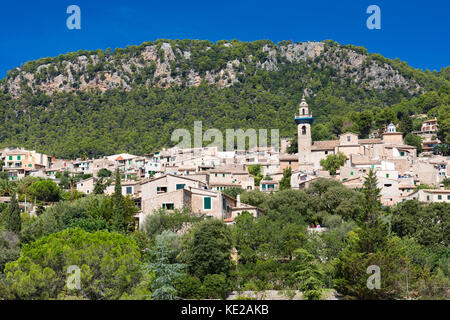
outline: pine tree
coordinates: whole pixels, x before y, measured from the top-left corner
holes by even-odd
[[[380,212],[381,208],[381,204],[379,200],[380,196],[381,189],[377,187],[378,180],[377,179],[374,171],[371,169],[368,174],[363,184],[363,189],[362,191],[364,195],[364,214],[363,221],[368,225],[372,225],[376,221],[377,217]]]
[[[106,188],[106,184],[103,183],[103,177],[101,177],[96,183],[94,187],[93,193],[97,195],[100,194],[104,194],[104,192]]]
[[[119,169],[117,167],[115,174],[115,189],[114,193],[112,197],[113,204],[112,221],[111,220],[112,230],[120,232],[125,231],[126,223],[125,219],[124,200],[122,195],[122,191],[120,173]]]
[[[17,234],[19,234],[21,230],[21,221],[20,210],[19,205],[16,198],[16,193],[13,193],[7,212],[6,219],[6,229]]]

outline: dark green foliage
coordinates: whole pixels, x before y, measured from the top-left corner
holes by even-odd
[[[80,229],[69,229],[40,239],[22,248],[21,257],[16,261],[7,264],[5,270],[6,278],[4,282],[0,283],[0,296],[5,299],[63,299],[67,297],[75,297],[79,299],[116,299],[133,296],[138,288],[140,293],[147,292],[134,298],[149,298],[150,291],[144,289],[150,277],[142,273],[141,269],[142,265],[139,252],[135,242],[123,235],[101,231],[89,233]],[[80,289],[69,289],[66,285],[68,275],[67,268],[72,265],[79,266],[80,270]]]
[[[227,280],[226,274],[207,274],[204,279],[202,288],[203,292],[207,298],[212,299],[225,299],[227,294],[229,290]]]
[[[150,238],[153,238],[165,230],[168,230],[174,232],[178,232],[180,231],[189,224],[199,221],[203,218],[202,217],[198,217],[191,214],[189,210],[187,208],[180,210],[176,209],[173,211],[168,211],[161,209],[147,216],[142,226],[143,229]]]
[[[410,200],[398,205],[393,211],[392,226],[392,230],[401,237],[407,236],[415,238],[421,245],[430,246],[450,246],[450,218],[449,214],[450,210],[450,203],[433,203],[427,206],[421,206],[416,200]]]
[[[338,152],[337,154],[332,154],[328,155],[325,159],[320,159],[320,164],[323,168],[325,170],[329,171],[330,175],[335,175],[337,170],[342,166],[344,165],[347,158],[342,152]]]
[[[28,188],[28,193],[32,196],[31,200],[35,198],[38,200],[48,202],[56,202],[60,200],[60,190],[58,186],[53,181],[49,180],[40,180],[31,184]]]
[[[283,170],[283,176],[281,180],[280,181],[279,186],[280,190],[286,190],[291,188],[291,183],[290,183],[292,172],[292,168],[290,167],[288,167]]]
[[[163,231],[160,235],[156,236],[155,245],[150,254],[154,257],[151,263],[147,264],[145,267],[155,273],[155,279],[152,283],[152,288],[153,292],[152,297],[153,300],[174,300],[177,295],[177,291],[174,286],[174,283],[183,275],[182,272],[185,267],[183,264],[175,263],[174,258],[179,251],[178,235],[170,231]]]
[[[14,193],[11,198],[11,200],[6,213],[6,220],[5,218],[6,225],[6,229],[19,235],[22,227],[22,224],[19,205],[17,201],[16,194]]]
[[[0,230],[0,274],[2,274],[5,266],[7,262],[15,261],[20,255],[20,242],[19,237],[15,233],[7,231]]]
[[[230,257],[232,246],[232,237],[230,229],[220,220],[211,219],[199,222],[191,231],[185,243],[185,249],[182,255],[182,261],[188,264],[189,272],[201,279],[210,274],[221,274],[219,273],[229,274],[232,266]]]
[[[364,209],[363,213],[364,215],[362,221],[370,225],[376,221],[380,212],[381,208],[381,204],[379,200],[381,195],[381,189],[377,185],[378,181],[375,174],[374,170],[370,169],[370,170],[363,184],[363,188],[362,192],[364,197]]]
[[[248,168],[248,173],[254,177],[255,185],[255,186],[259,186],[260,182],[263,178],[262,174],[262,170],[261,165],[257,164],[253,165],[249,165]]]
[[[107,185],[108,184],[103,182],[103,178],[99,178],[96,182],[94,188],[93,193],[97,195],[100,194],[104,194],[105,189],[106,190]]]
[[[222,191],[222,192],[227,195],[235,199],[238,197],[236,196],[242,194],[245,190],[241,188],[227,188]]]
[[[111,220],[111,224],[112,230],[119,232],[124,232],[126,228],[126,222],[124,206],[124,201],[122,193],[121,180],[121,175],[118,167],[115,173],[115,181],[114,194],[112,195],[113,207],[113,211]]]
[[[79,227],[87,231],[94,231],[106,229],[110,229],[113,207],[112,198],[105,195],[99,195],[79,199],[72,202],[60,202],[48,208],[39,216],[24,224],[21,234],[22,241],[27,242],[31,242],[36,240],[43,236],[58,232],[71,227]],[[133,201],[126,198],[124,207],[129,224],[131,225],[133,216],[136,212],[136,208]]]
[[[188,274],[185,274],[177,278],[174,283],[176,291],[178,296],[184,299],[203,299],[205,298],[202,286],[202,283],[198,277],[192,276]]]
[[[104,178],[111,177],[112,173],[111,171],[105,168],[103,168],[98,171],[97,175],[100,179],[102,177]]]
[[[422,140],[419,136],[409,133],[405,136],[404,141],[405,144],[413,146],[417,148],[417,153],[421,153],[422,151]]]

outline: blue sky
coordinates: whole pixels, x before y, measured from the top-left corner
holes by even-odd
[[[195,1],[161,0],[123,1],[85,0],[23,1],[1,1],[0,9],[0,78],[5,77],[7,71],[27,61],[81,50],[90,50],[123,47],[161,38],[176,39],[206,39],[214,42],[223,39],[236,39],[244,41],[267,39],[277,42],[282,40],[305,41],[332,39],[342,44],[352,44],[366,47],[371,52],[379,53],[390,58],[400,58],[416,68],[436,70],[449,65],[450,49],[450,0],[419,1],[415,0],[375,0],[295,1],[279,0],[275,1],[257,0]],[[68,30],[66,26],[67,7],[73,4],[81,7],[81,30]],[[374,4],[381,8],[381,30],[369,30],[366,26],[366,21],[369,16],[366,12],[367,7]]]

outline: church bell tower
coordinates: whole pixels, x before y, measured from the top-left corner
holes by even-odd
[[[312,169],[311,152],[312,141],[311,134],[311,126],[314,120],[310,111],[304,95],[299,106],[299,113],[295,115],[295,121],[298,127],[298,157],[299,169],[301,170]]]

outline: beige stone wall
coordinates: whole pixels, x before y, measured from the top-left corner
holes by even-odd
[[[139,224],[141,227],[147,215],[152,214],[156,210],[160,209],[164,203],[174,203],[174,209],[181,209],[184,207],[189,207],[190,205],[189,201],[186,201],[186,197],[190,197],[184,193],[188,193],[188,191],[183,189],[179,189],[179,190],[158,195],[152,198],[148,198],[142,199],[142,212],[139,219]]]
[[[334,150],[325,151],[319,150],[315,151],[312,151],[311,156],[311,161],[313,164],[313,168],[316,169],[321,169],[320,161],[321,159],[325,159],[328,155],[333,154],[334,154]]]
[[[80,192],[82,192],[86,194],[92,194],[94,189],[95,184],[93,178],[92,178],[85,180],[81,181],[76,184],[76,189]]]
[[[196,214],[203,214],[210,215],[214,218],[219,219],[223,219],[223,211],[224,211],[222,199],[222,194],[220,193],[208,191],[202,192],[196,191],[192,193],[192,199],[191,197],[192,202],[191,204],[192,212]],[[211,209],[204,209],[204,197],[211,197]]]
[[[396,133],[385,133],[382,135],[382,139],[384,143],[393,144],[403,144],[403,139],[401,131]]]
[[[352,154],[363,154],[363,150],[362,146],[357,145],[349,146],[341,145],[337,147],[336,148],[336,153],[340,152],[344,153],[349,159]]]
[[[420,184],[436,185],[436,184],[438,180],[438,171],[435,169],[433,165],[425,162],[418,162],[412,165],[412,167],[413,171],[419,180]]]
[[[284,169],[288,167],[291,167],[293,171],[297,171],[299,167],[298,162],[298,160],[280,160],[279,172],[283,172]]]
[[[350,145],[348,146],[354,145],[358,145],[359,141],[358,140],[358,136],[355,134],[350,132],[346,132],[348,133],[341,134],[339,138],[340,142],[339,145],[341,146],[345,146]]]
[[[211,173],[210,174],[209,181],[211,185],[215,185],[230,184],[232,183],[233,179],[231,172],[219,172],[215,173],[213,172]]]
[[[450,203],[450,199],[447,198],[450,194],[450,193],[446,192],[438,193],[432,192],[422,189],[410,196],[410,198],[412,198],[416,199],[420,202],[429,202],[427,203],[434,202],[445,202]],[[439,195],[441,195],[441,199],[439,199]]]

